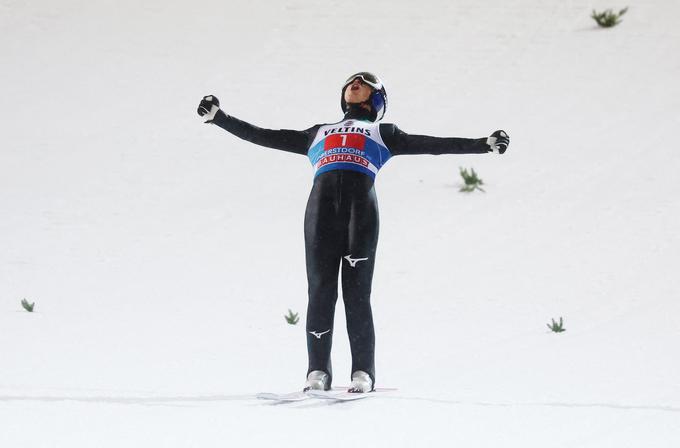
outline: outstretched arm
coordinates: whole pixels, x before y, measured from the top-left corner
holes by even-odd
[[[430,154],[434,155],[447,154],[467,154],[495,152],[503,154],[509,144],[509,138],[504,131],[496,131],[489,137],[475,139],[451,137],[447,138],[408,134],[402,131],[394,124],[381,124],[380,131],[383,140],[393,155],[414,154]]]
[[[228,115],[220,110],[212,121],[212,123],[243,139],[255,144],[298,154],[306,155],[309,147],[311,131],[313,128],[304,131],[290,130],[276,130],[260,128],[251,124]]]
[[[245,140],[259,145],[302,155],[306,155],[315,129],[314,127],[303,131],[289,130],[281,130],[263,129],[241,120],[226,114],[219,107],[219,100],[213,96],[206,96],[201,102],[198,109],[198,113],[206,119],[205,123],[212,123]]]

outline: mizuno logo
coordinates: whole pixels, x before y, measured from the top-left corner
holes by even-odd
[[[346,259],[348,261],[351,267],[356,267],[357,262],[361,261],[365,261],[369,259],[367,258],[357,258],[353,259],[351,258],[351,254],[348,255],[342,258]]]
[[[310,331],[308,332],[317,338],[317,339],[321,339],[322,336],[327,333],[330,332],[330,329],[323,332],[318,332]]]

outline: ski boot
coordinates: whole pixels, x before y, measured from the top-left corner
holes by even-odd
[[[359,370],[352,373],[352,380],[347,392],[354,393],[365,393],[373,391],[373,383],[368,373]]]
[[[314,370],[309,373],[303,391],[305,392],[309,390],[320,390],[324,391],[330,389],[330,379],[329,375],[325,372],[320,370]]]

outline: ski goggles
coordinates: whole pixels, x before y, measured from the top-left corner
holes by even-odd
[[[376,90],[379,90],[383,88],[383,85],[380,79],[375,75],[369,72],[359,72],[349,77],[344,83],[343,88],[352,83],[356,79],[358,78],[371,87]]]

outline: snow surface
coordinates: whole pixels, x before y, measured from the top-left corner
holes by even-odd
[[[506,447],[680,447],[680,283],[680,203],[678,131],[680,127],[680,1],[634,0],[618,4],[601,0],[286,1],[279,2],[82,0],[36,1],[0,0],[0,124],[0,447],[421,446]],[[257,391],[288,392],[301,387],[306,369],[305,329],[282,320],[289,307],[304,314],[306,303],[302,220],[313,171],[304,157],[253,146],[199,120],[194,111],[202,95],[217,94],[227,112],[264,127],[301,129],[340,118],[338,86],[350,72],[368,69],[383,75],[391,99],[386,119],[411,133],[478,138],[503,127],[513,139],[507,155],[395,157],[379,174],[376,185],[381,209],[381,232],[373,291],[379,387],[399,387],[399,392],[350,403],[307,402],[276,406],[253,399]],[[342,304],[338,302],[334,356],[336,385],[348,382],[350,364]],[[631,7],[618,28],[599,30],[589,16],[592,9]],[[459,166],[474,167],[486,183],[487,193],[459,194]],[[544,324],[562,315],[568,331],[554,335]],[[22,297],[37,303],[33,315],[21,310]]]

